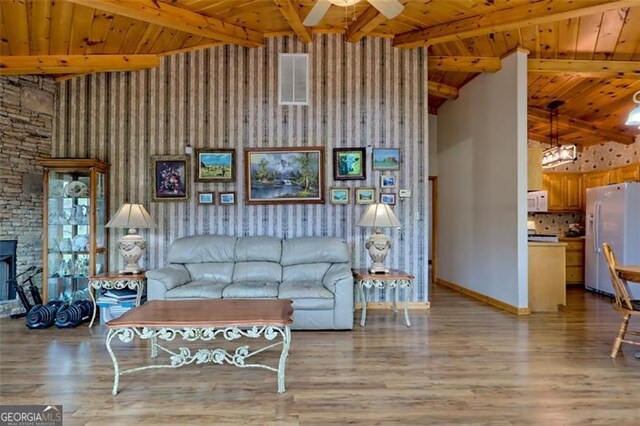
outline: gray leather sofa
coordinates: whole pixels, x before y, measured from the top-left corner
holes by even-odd
[[[152,300],[189,299],[217,299],[276,298],[293,300],[294,318],[292,329],[353,329],[353,279],[350,267],[350,255],[346,245],[341,239],[325,237],[309,237],[286,239],[270,237],[239,237],[202,235],[180,238],[173,242],[168,253],[168,266],[146,272],[147,282],[147,299]]]

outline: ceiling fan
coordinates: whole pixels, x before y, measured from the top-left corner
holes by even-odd
[[[361,0],[317,0],[317,1],[305,19],[303,23],[306,26],[313,26],[319,24],[329,9],[332,4],[335,5],[345,7],[354,5]],[[372,6],[388,19],[393,19],[401,13],[404,7],[404,5],[397,0],[367,0]]]

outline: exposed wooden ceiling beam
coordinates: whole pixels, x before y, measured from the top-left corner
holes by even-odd
[[[92,7],[112,14],[124,16],[137,20],[174,29],[228,43],[251,47],[264,46],[263,35],[259,32],[228,23],[218,19],[209,17],[161,2],[153,0],[66,0],[87,7]]]
[[[619,0],[615,1],[605,0],[579,1],[553,0],[544,0],[534,3],[449,22],[401,34],[395,37],[394,42],[395,47],[411,48],[447,42],[498,32],[511,30],[523,27],[564,20],[587,15],[592,15],[615,9],[621,9],[640,5],[640,0]]]
[[[458,89],[454,87],[432,81],[428,81],[428,93],[431,95],[443,98],[450,99],[456,99],[458,96]]]
[[[558,117],[558,126],[588,133],[592,135],[596,135],[600,137],[604,140],[614,141],[624,144],[631,144],[635,142],[635,137],[623,134],[624,133],[614,131],[609,128],[604,128],[594,123],[559,114]],[[547,123],[549,122],[549,112],[546,110],[534,107],[528,107],[528,118],[533,121]]]
[[[456,72],[498,72],[501,68],[501,61],[499,57],[456,56],[428,56],[428,69],[433,71]]]
[[[291,0],[274,0],[274,2],[284,17],[302,42],[307,43],[312,42],[312,35],[308,28],[303,25],[303,22],[300,16],[300,11],[298,5],[293,3]]]
[[[357,42],[375,29],[386,20],[386,17],[373,7],[369,7],[366,11],[361,14],[356,21],[349,26],[346,32],[346,40],[349,42]]]
[[[172,50],[164,51],[157,54],[160,56],[167,56],[171,55],[184,53],[211,48],[225,45],[225,43],[219,42],[211,42],[213,43],[208,43]]]
[[[549,136],[547,135],[545,136],[539,133],[528,131],[528,139],[543,143],[549,141]]]
[[[129,71],[155,67],[159,66],[159,59],[158,55],[53,55],[47,56],[43,55],[31,56],[0,56],[0,75],[37,74],[67,74],[101,72]]]
[[[640,61],[618,61],[596,60],[575,60],[553,59],[528,59],[528,71],[536,73],[569,73],[582,74],[586,76],[603,77],[612,77],[630,79],[640,79]]]

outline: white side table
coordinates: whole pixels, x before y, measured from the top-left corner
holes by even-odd
[[[365,269],[354,269],[353,272],[354,279],[359,293],[362,305],[362,313],[360,323],[361,327],[365,326],[366,320],[367,298],[366,300],[365,288],[369,290],[373,288],[385,289],[386,288],[392,289],[394,294],[393,305],[394,312],[397,312],[397,302],[398,298],[397,289],[399,288],[403,289],[405,299],[404,304],[404,314],[407,327],[411,325],[408,314],[408,290],[412,289],[414,276],[405,272],[398,270],[392,270],[386,274],[374,274]]]
[[[118,290],[125,289],[137,290],[135,306],[140,306],[146,283],[146,278],[144,273],[134,274],[126,274],[115,272],[108,272],[108,273],[90,276],[88,282],[89,293],[93,304],[93,312],[89,327],[92,327],[95,319],[97,306],[96,304],[97,294],[102,289],[114,289]]]

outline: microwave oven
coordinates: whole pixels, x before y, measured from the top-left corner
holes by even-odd
[[[534,191],[528,193],[527,200],[527,208],[528,212],[548,212],[548,191]]]

